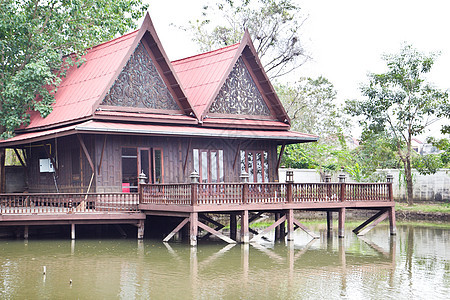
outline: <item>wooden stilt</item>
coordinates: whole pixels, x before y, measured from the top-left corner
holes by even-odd
[[[338,234],[339,238],[344,238],[345,236],[345,216],[346,208],[340,208],[338,214]]]
[[[240,233],[242,243],[249,243],[249,214],[248,210],[245,210],[241,212],[241,235]]]
[[[226,226],[212,219],[204,214],[199,214],[199,218],[200,220],[205,221],[211,223],[216,226],[215,231],[218,231],[225,227]],[[208,238],[212,233],[208,231],[205,235],[201,237],[202,240]]]
[[[198,213],[194,212],[195,213],[190,213],[190,245],[194,247],[197,246],[198,225]]]
[[[293,209],[289,209],[286,214],[287,218],[287,241],[293,241],[294,239],[294,218]]]
[[[209,227],[201,222],[197,221],[198,227],[199,227],[216,236],[228,243],[235,243],[235,241],[229,238],[217,231]]]
[[[382,210],[376,214],[353,231],[355,233],[359,236],[363,236],[364,235],[382,221],[388,218],[389,214],[387,210]]]
[[[333,212],[331,211],[327,211],[327,231],[329,234],[332,230],[333,224]]]
[[[287,221],[283,222],[279,225],[280,231],[280,240],[284,240],[284,239],[286,235],[286,222]],[[285,217],[287,216],[283,213],[282,212],[281,217]]]
[[[189,222],[190,218],[185,218],[168,236],[163,239],[163,242],[167,242],[179,231]]]
[[[265,234],[269,232],[275,228],[280,224],[286,220],[286,217],[284,216],[277,221],[273,224],[265,229],[260,233],[252,238],[250,241],[251,242],[257,241],[259,239]]]
[[[231,213],[230,216],[230,237],[231,239],[236,241],[237,235],[237,217],[235,213]]]
[[[24,227],[24,239],[28,239],[29,235],[29,227],[30,226],[26,225]]]
[[[294,224],[295,224],[305,232],[309,235],[315,239],[321,238],[319,237],[321,236],[313,232],[308,228],[304,225],[294,218],[293,220]]]
[[[137,238],[139,239],[143,239],[144,238],[145,222],[144,220],[140,220],[138,224],[137,234]]]
[[[275,241],[279,241],[280,239],[280,225],[275,227]],[[275,213],[275,222],[277,222],[280,218],[280,213]]]
[[[391,207],[390,209],[389,207],[389,214],[390,230],[390,234],[392,235],[396,235],[396,220],[395,211],[395,207]]]
[[[75,225],[73,222],[71,225],[71,239],[74,240],[75,240]]]

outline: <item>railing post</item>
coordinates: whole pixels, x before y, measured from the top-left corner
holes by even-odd
[[[293,170],[287,170],[286,173],[286,199],[288,203],[292,203],[293,201],[293,185],[294,181],[293,176]]]
[[[393,198],[393,176],[392,174],[388,174],[387,176],[388,190],[388,196],[390,202],[394,201]]]
[[[242,185],[242,204],[247,204],[248,192],[248,181],[249,175],[246,171],[242,171],[241,176],[240,174],[240,179],[243,184]]]
[[[346,184],[345,183],[346,176],[345,174],[341,174],[337,177],[339,178],[339,182],[341,187],[340,194],[340,200],[341,202],[345,201]]]
[[[142,203],[143,195],[143,189],[144,185],[139,183],[138,186],[139,191],[138,196],[139,194],[138,201],[138,205]]]
[[[190,174],[191,182],[191,204],[192,206],[196,206],[197,205],[198,195],[199,174],[195,171],[194,171]]]

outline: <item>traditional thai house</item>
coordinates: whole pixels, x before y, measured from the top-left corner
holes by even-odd
[[[146,214],[167,215],[186,217],[180,226],[191,222],[191,241],[197,234],[197,213],[184,207],[186,201],[195,206],[201,193],[220,198],[224,203],[209,202],[208,211],[215,211],[214,205],[246,203],[245,196],[257,191],[267,200],[283,197],[285,203],[290,190],[278,184],[278,169],[282,152],[277,155],[277,147],[292,143],[314,142],[318,136],[290,131],[290,120],[262,67],[248,32],[240,43],[220,49],[172,62],[167,57],[148,14],[140,29],[87,50],[84,63],[79,67],[71,67],[57,90],[52,112],[45,118],[32,111],[30,124],[17,130],[16,136],[0,143],[0,147],[23,151],[21,162],[27,178],[26,192],[13,195],[3,195],[0,216],[0,225],[16,224],[68,223],[122,222],[136,224],[143,236],[143,222]],[[387,185],[383,190],[382,212],[385,219],[391,206]],[[204,187],[196,187],[193,197],[190,177],[197,178]],[[284,215],[282,202],[274,202],[272,208]],[[227,211],[241,211],[243,206],[227,207]],[[50,218],[44,211],[50,211],[59,218]],[[240,184],[248,175],[248,184]],[[118,216],[118,211],[127,214]],[[248,185],[255,184],[249,191]]]

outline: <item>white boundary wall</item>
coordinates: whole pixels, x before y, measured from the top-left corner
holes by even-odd
[[[417,171],[413,170],[414,196],[414,201],[443,201],[450,202],[450,169],[442,169],[431,175],[420,175]],[[404,182],[400,175],[400,170],[396,169],[384,169],[376,171],[382,174],[392,174],[394,182],[393,184],[394,200],[406,201],[406,187]],[[321,182],[320,175],[318,171],[310,169],[293,169],[294,173],[294,182],[299,183],[310,183]],[[279,176],[280,182],[285,182],[287,168],[279,168]],[[332,175],[332,182],[338,182],[338,177],[339,172]],[[354,182],[347,173],[347,182]]]

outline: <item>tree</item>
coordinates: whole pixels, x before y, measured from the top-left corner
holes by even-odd
[[[70,65],[83,63],[81,56],[87,48],[110,39],[118,34],[122,34],[136,26],[135,21],[142,16],[147,9],[147,5],[142,5],[140,0],[49,0],[45,1],[35,0],[1,0],[0,5],[0,138],[12,137],[16,128],[29,122],[29,111],[37,111],[45,118],[51,111],[55,93],[62,78]],[[0,152],[0,171],[4,174],[5,153],[3,148]],[[0,182],[0,190],[4,186],[4,182]]]
[[[342,110],[335,103],[337,94],[332,83],[320,75],[318,78],[303,78],[292,84],[276,85],[277,93],[291,120],[291,128],[295,130],[321,136],[320,141],[316,143],[290,145],[286,146],[282,161],[285,166],[296,168],[313,168],[319,171],[323,179],[326,173],[339,170],[346,165],[351,165],[346,163],[349,151],[347,148],[344,133],[348,131],[350,127],[350,123],[347,117],[342,114]]]
[[[347,101],[347,111],[354,116],[360,116],[364,118],[359,121],[365,132],[379,133],[384,132],[393,138],[397,152],[403,165],[407,189],[407,200],[409,205],[413,205],[413,183],[411,169],[411,160],[412,156],[411,145],[412,138],[425,132],[429,125],[435,122],[448,111],[450,105],[447,92],[441,91],[425,81],[425,75],[430,72],[436,58],[436,54],[424,54],[415,49],[410,45],[404,45],[398,54],[388,54],[383,56],[388,68],[386,73],[368,75],[368,83],[362,86],[361,90],[366,99]]]
[[[291,0],[219,0],[213,6],[205,5],[203,10],[201,19],[189,22],[189,26],[182,29],[193,33],[193,39],[200,47],[200,51],[207,51],[237,43],[241,40],[245,29],[248,29],[264,68],[270,78],[275,78],[287,74],[301,65],[309,59],[300,41],[300,29],[305,19],[300,13],[300,7]],[[223,21],[220,25],[219,20]]]
[[[320,76],[316,78],[300,78],[300,80],[292,84],[280,84],[275,86],[278,95],[291,120],[291,125],[292,129],[303,132],[318,135],[322,137],[327,137],[341,135],[345,133],[350,127],[350,120],[342,113],[342,109],[336,105],[336,92],[332,83],[326,78]]]
[[[83,62],[79,58],[88,47],[103,42],[112,38],[118,33],[122,34],[135,26],[135,21],[146,11],[147,5],[141,5],[139,0],[76,0],[72,1],[54,0],[45,1],[33,0],[2,0],[0,4],[0,109],[0,133],[4,137],[10,137],[16,128],[29,121],[28,110],[36,110],[44,117],[50,113],[56,90],[61,79],[70,65]],[[72,54],[71,59],[63,59],[67,54]]]

